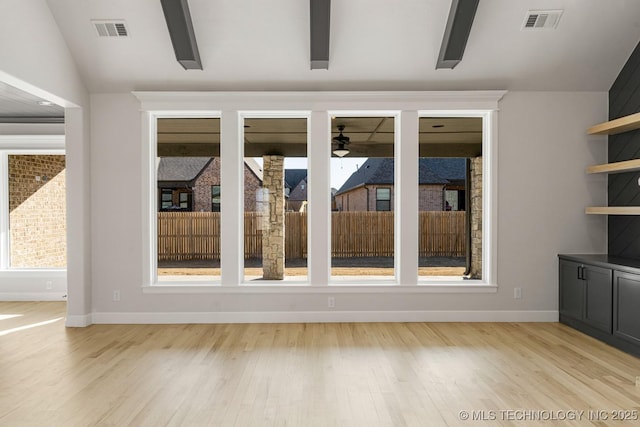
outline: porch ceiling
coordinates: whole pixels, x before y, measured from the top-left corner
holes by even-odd
[[[420,118],[419,131],[420,157],[474,157],[481,154],[482,132],[482,120],[478,118]],[[164,157],[193,156],[219,156],[220,132],[220,121],[215,118],[164,118],[158,120],[158,155]],[[307,131],[306,119],[296,118],[249,118],[244,122],[245,157],[260,157],[266,154],[279,154],[288,157],[306,157]],[[345,125],[344,135],[350,138],[349,148],[351,157],[393,157],[394,119],[387,117],[333,117],[332,122],[332,137],[338,136],[337,125]]]

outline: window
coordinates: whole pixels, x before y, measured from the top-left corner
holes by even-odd
[[[220,212],[220,185],[215,185],[211,186],[211,211],[214,212]]]
[[[482,269],[479,279],[457,284],[461,290],[480,283],[494,284],[496,268],[496,228],[494,186],[496,182],[497,155],[492,146],[496,142],[497,106],[503,92],[439,94],[422,93],[300,94],[268,93],[258,100],[255,94],[200,93],[195,96],[136,92],[151,123],[149,138],[157,145],[159,156],[186,156],[178,150],[178,141],[168,142],[172,132],[155,132],[153,120],[164,117],[214,114],[218,132],[209,142],[208,133],[191,129],[193,150],[187,156],[224,156],[219,178],[225,182],[225,193],[219,201],[226,206],[212,235],[226,240],[221,282],[225,287],[251,284],[250,288],[274,285],[265,282],[262,245],[266,223],[257,210],[264,210],[273,195],[246,177],[261,171],[245,163],[248,158],[264,161],[263,156],[308,158],[309,183],[305,178],[300,185],[283,187],[285,213],[309,214],[309,225],[300,235],[301,256],[285,257],[285,280],[290,261],[304,260],[308,282],[314,286],[345,285],[420,285],[418,241],[424,233],[418,227],[423,202],[418,181],[418,158],[456,157],[465,160],[470,171],[476,167],[479,180],[482,209],[476,222],[485,228],[475,234],[483,238],[473,257]],[[472,191],[462,182],[428,180],[425,186],[425,211],[456,214],[461,217],[473,209]],[[450,140],[446,125],[423,127],[423,119],[433,117],[473,117],[483,125],[478,146],[483,154],[471,156]],[[287,130],[285,121],[278,124],[277,138],[267,139],[275,134],[260,132],[261,119],[307,118],[309,145],[300,145],[296,130]],[[192,208],[195,214],[209,213],[215,202],[212,186],[220,185],[220,181],[207,182],[205,193],[207,207],[199,208],[200,193],[190,181],[183,187],[193,190]],[[368,263],[374,256],[378,265],[363,263],[355,276],[334,270],[357,257]],[[157,249],[166,247],[155,242],[155,223],[145,229],[152,232],[146,252],[154,263]],[[158,206],[158,189],[171,187],[153,182],[145,206]],[[178,228],[167,228],[167,236],[191,244]],[[308,193],[308,211],[302,199],[298,208],[293,197],[298,190]],[[349,143],[333,141],[340,135],[338,125],[344,125],[343,136],[351,139]],[[152,176],[158,160],[151,158],[145,166]],[[333,175],[340,170],[345,178],[334,183]],[[155,276],[145,273],[145,283],[154,283]],[[216,242],[209,237],[198,245]],[[475,131],[465,132],[466,136],[476,138]],[[346,182],[353,173],[357,175],[351,183]],[[175,187],[174,203],[180,203]],[[446,286],[449,278],[438,278]],[[205,105],[218,110],[204,110]],[[305,169],[301,164],[291,169]],[[438,249],[437,239],[432,247]]]
[[[388,188],[376,188],[376,211],[391,211],[391,190]]]
[[[220,279],[220,171],[219,142],[219,119],[208,117],[158,117],[156,121],[156,151],[154,184],[158,192],[159,212],[155,212],[156,250],[156,276],[158,282],[174,282],[183,281],[189,283],[194,281],[213,282]],[[195,142],[184,145],[186,139]],[[213,191],[217,187],[217,197]]]
[[[170,209],[173,204],[173,191],[170,189],[161,189],[161,203],[160,210],[165,210]]]
[[[307,261],[307,169],[307,119],[298,117],[274,117],[248,117],[244,118],[244,213],[244,281],[268,280],[281,281],[287,280],[306,281],[308,276]]]
[[[180,192],[179,195],[179,206],[181,210],[191,211],[191,202],[192,198],[191,197],[191,193],[185,192]]]
[[[419,177],[418,188],[419,197],[418,204],[419,217],[418,236],[419,265],[418,272],[419,277],[430,280],[459,280],[463,278],[482,279],[482,200],[483,196],[481,167],[483,155],[483,117],[424,117],[419,119],[419,148],[421,156],[418,160]],[[474,209],[468,209],[467,197]],[[449,144],[438,143],[442,140],[449,141]]]
[[[66,268],[66,162],[64,154],[55,154],[51,152],[20,150],[20,151],[0,153],[0,159],[2,174],[0,181],[8,183],[1,205],[0,219],[2,242],[1,264],[5,267],[23,269],[41,269]]]
[[[334,196],[336,207],[340,206],[341,210],[332,211],[331,224],[331,279],[337,283],[351,280],[390,281],[395,279],[395,250],[396,246],[395,213],[392,204],[392,190],[395,180],[394,156],[396,117],[390,117],[385,115],[364,117],[335,115],[331,121],[332,136],[331,140],[330,181]]]

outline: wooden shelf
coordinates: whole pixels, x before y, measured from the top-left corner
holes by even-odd
[[[609,215],[640,215],[640,206],[621,206],[619,207],[587,207],[585,211],[586,214]]]
[[[640,170],[640,159],[633,159],[631,160],[611,163],[595,165],[587,167],[586,172],[590,174],[601,173],[619,173],[636,171]]]
[[[613,135],[633,130],[640,128],[640,113],[636,113],[631,115],[626,116],[613,120],[592,126],[588,130],[588,134],[595,135]]]

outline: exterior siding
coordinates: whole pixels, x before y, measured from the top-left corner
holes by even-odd
[[[66,268],[66,207],[65,184],[65,155],[9,155],[9,209],[11,249],[10,254],[10,266],[21,268]]]
[[[393,185],[368,185],[366,186],[357,188],[335,196],[336,206],[336,210],[341,211],[376,211],[376,188],[391,188],[391,210],[394,211],[395,190]],[[440,211],[444,210],[443,185],[419,185],[419,210],[424,211]]]
[[[220,158],[216,157],[206,166],[196,179],[194,183],[193,198],[193,211],[204,212],[209,212],[212,210],[211,203],[211,186],[216,185],[220,185]],[[245,211],[256,211],[256,202],[258,189],[262,188],[262,183],[250,169],[244,164],[244,171],[245,193],[244,197]],[[221,188],[222,193],[225,188]]]
[[[443,195],[444,187],[441,185],[419,185],[419,211],[444,211],[444,193]]]

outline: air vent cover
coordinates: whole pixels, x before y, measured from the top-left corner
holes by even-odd
[[[100,21],[96,20],[91,20],[96,30],[99,37],[128,37],[128,30],[126,26],[125,21],[121,20]]]
[[[555,29],[564,10],[543,10],[536,11],[532,10],[527,12],[523,26],[523,30]]]

